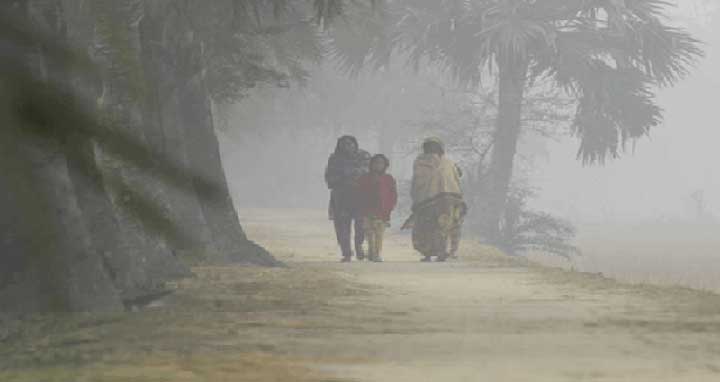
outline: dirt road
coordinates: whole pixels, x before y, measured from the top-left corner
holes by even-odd
[[[286,269],[264,269],[240,267],[195,268],[196,278],[179,283],[177,293],[161,306],[141,312],[102,316],[34,317],[16,324],[0,342],[0,381],[110,381],[114,382],[187,381],[337,381],[410,382],[433,381],[720,381],[720,296],[686,289],[623,285],[599,276],[552,270],[511,259],[471,242],[464,243],[460,262],[422,264],[409,247],[409,238],[393,233],[386,242],[385,264],[339,263],[330,225],[318,211],[244,211],[241,215],[250,236],[266,246],[291,266]]]
[[[322,272],[341,272],[358,284],[374,286],[375,290],[370,296],[342,298],[334,303],[347,307],[346,328],[325,338],[319,356],[332,354],[362,361],[319,366],[339,377],[360,381],[574,381],[720,381],[720,297],[685,289],[622,285],[595,275],[568,273],[514,261],[472,243],[465,243],[460,262],[441,264],[424,264],[409,248],[409,238],[391,234],[386,246],[385,264],[335,264],[337,256],[329,225],[320,215],[299,214],[313,224],[297,224],[292,217],[266,216],[266,221],[256,212],[251,214],[249,228],[255,237],[300,267]],[[302,238],[288,242],[285,237]]]

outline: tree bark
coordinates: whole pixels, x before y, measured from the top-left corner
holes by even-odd
[[[163,187],[154,175],[153,163],[145,163],[142,169],[128,165],[124,159],[116,154],[95,150],[95,156],[102,170],[105,188],[108,192],[118,220],[122,237],[128,245],[124,246],[124,259],[118,259],[116,271],[129,282],[136,283],[137,293],[152,293],[166,281],[190,275],[189,271],[173,254],[166,241],[157,237],[158,232],[149,232],[141,219],[162,221],[169,220],[167,200]],[[96,18],[96,41],[100,58],[109,70],[104,79],[103,110],[107,115],[105,128],[114,129],[149,148],[147,136],[153,125],[144,118],[143,110],[147,85],[141,62],[139,22],[142,18],[139,0],[106,0],[93,4]],[[161,207],[153,213],[164,216],[138,216],[127,211],[144,212],[137,210],[140,202],[137,197],[143,197],[155,206]]]
[[[218,139],[215,130],[210,95],[205,82],[205,61],[203,43],[198,31],[194,30],[190,22],[186,22],[181,29],[177,55],[181,60],[178,64],[176,83],[181,114],[181,120],[186,146],[188,165],[193,174],[202,174],[204,179],[196,178],[192,180],[195,189],[200,198],[200,206],[214,245],[218,252],[212,261],[221,262],[237,262],[268,266],[281,265],[266,250],[248,239],[241,226],[230,193],[221,159]],[[215,189],[210,193],[203,184],[208,181]],[[185,15],[187,20],[191,20],[191,15]]]
[[[172,28],[168,28],[169,20],[166,12],[158,12],[166,8],[162,3],[147,5],[146,13],[140,25],[143,65],[149,87],[145,110],[146,117],[154,127],[148,137],[148,141],[154,152],[179,167],[188,167],[189,163],[186,153],[186,142],[181,116],[182,112],[176,87],[175,62],[166,57],[173,52],[169,42],[178,36],[171,36]],[[218,252],[213,243],[211,235],[201,209],[199,197],[192,184],[192,180],[189,176],[179,182],[178,187],[166,189],[167,200],[173,220],[186,237],[180,242],[172,243],[175,249],[181,257],[191,262],[200,260],[208,254]]]
[[[111,192],[106,183],[98,160],[99,154],[97,143],[94,138],[79,132],[70,133],[64,143],[64,151],[68,159],[68,171],[77,195],[78,204],[86,225],[92,229],[91,240],[96,251],[101,255],[108,272],[118,290],[123,301],[133,300],[138,297],[154,293],[163,286],[165,281],[190,275],[190,271],[165,251],[159,252],[155,251],[148,245],[153,241],[140,231],[136,224],[129,226],[122,221],[124,213],[117,210],[110,197]],[[57,73],[57,80],[65,82],[80,96],[75,102],[87,102],[99,96],[80,81],[73,81],[68,73]],[[62,28],[64,32],[88,44],[92,42],[82,25],[70,22],[67,28]],[[73,8],[77,5],[65,2],[64,14],[57,18],[62,20],[66,13],[87,18],[87,14]],[[95,104],[83,105],[85,110],[94,110]],[[110,9],[104,9],[109,15],[122,16],[112,13]],[[60,0],[53,0],[59,5],[55,8],[61,9]],[[70,131],[76,126],[68,126],[66,130]],[[122,90],[117,90],[113,97]],[[131,105],[129,98],[126,105]]]
[[[185,83],[180,92],[181,115],[187,146],[187,153],[189,161],[189,168],[196,174],[203,174],[204,180],[192,179],[196,192],[201,195],[200,205],[214,244],[219,252],[216,261],[224,262],[228,261],[270,266],[278,265],[277,261],[265,250],[248,239],[241,226],[230,194],[221,160],[219,145],[215,131],[209,96],[200,75],[197,73],[188,77],[183,76],[177,80]],[[203,188],[204,181],[209,181],[215,190],[210,194]]]
[[[522,106],[528,66],[526,62],[513,61],[503,65],[499,65],[499,103],[496,127],[493,138],[494,144],[487,172],[483,177],[482,186],[484,196],[479,213],[482,221],[481,232],[485,238],[494,244],[500,239],[501,221],[506,205],[514,168],[514,160],[521,131]]]
[[[0,153],[3,157],[0,208],[3,212],[0,252],[6,276],[0,286],[0,308],[7,312],[86,311],[121,310],[119,297],[100,255],[93,246],[90,233],[83,220],[68,169],[68,159],[57,136],[64,133],[59,121],[36,121],[37,127],[26,126],[25,119],[11,119],[17,109],[0,110],[0,115],[7,117],[0,132]],[[42,48],[39,44],[26,52],[27,70],[31,70],[35,78],[56,80],[56,76],[45,64]],[[28,90],[37,88],[28,84],[29,88],[3,89],[2,93],[17,98],[12,102],[0,102],[0,107],[26,105],[38,102]],[[59,21],[57,4],[43,4],[41,19],[51,25]],[[29,1],[18,1],[9,5],[18,7],[16,15],[31,24]],[[38,108],[50,108],[50,104],[41,104]]]
[[[17,282],[9,284],[0,295],[0,305],[4,311],[82,311],[115,310],[121,309],[119,297],[112,281],[108,275],[101,256],[92,246],[91,235],[83,222],[64,157],[58,147],[53,144],[34,145],[23,142],[22,138],[15,136],[8,142],[19,147],[3,157],[13,167],[3,174],[12,180],[3,187],[8,196],[3,211],[16,211],[16,221],[3,228],[14,240],[4,243],[2,252],[6,257],[12,254],[16,261],[9,262]],[[56,149],[57,155],[47,155]]]

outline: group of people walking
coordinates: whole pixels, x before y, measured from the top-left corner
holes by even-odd
[[[397,204],[398,194],[396,181],[388,172],[390,165],[389,159],[382,154],[371,156],[367,151],[360,149],[357,139],[351,136],[343,136],[338,139],[336,148],[329,158],[325,174],[325,180],[331,192],[329,207],[329,217],[334,223],[337,240],[341,250],[342,262],[351,262],[354,253],[357,260],[382,261],[381,255],[384,232],[389,225],[392,212]],[[422,261],[445,261],[449,258],[456,256],[459,244],[462,221],[467,212],[460,185],[461,172],[458,166],[446,157],[444,145],[440,139],[428,138],[423,142],[422,151],[415,160],[410,195],[412,202],[412,213],[402,228],[412,228],[413,247],[422,255]],[[367,239],[367,255],[362,246]]]

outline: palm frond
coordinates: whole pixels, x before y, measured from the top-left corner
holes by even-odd
[[[647,21],[663,19],[666,11],[676,5],[671,2],[664,0],[624,0],[623,3],[624,7],[633,15],[639,19]]]
[[[578,90],[579,102],[574,123],[574,131],[581,141],[578,157],[588,164],[604,162],[607,156],[617,157],[620,150],[628,140],[648,135],[651,128],[657,126],[662,121],[662,110],[654,103],[653,96],[649,89],[651,83],[645,74],[635,69],[615,69],[600,61],[596,61],[589,71],[582,76],[576,78]]]
[[[386,8],[374,9],[370,4],[358,3],[352,7],[345,10],[342,21],[337,21],[330,27],[326,28],[326,44],[328,48],[329,55],[339,70],[352,76],[356,76],[367,67],[378,69],[389,64],[393,50],[397,47],[398,39],[391,30],[390,25],[392,19]]]
[[[654,20],[629,23],[629,33],[617,44],[624,47],[620,52],[633,61],[636,67],[640,68],[659,85],[665,86],[672,85],[687,75],[690,69],[704,53],[700,46],[700,41],[692,37],[686,32],[680,29],[668,26]]]
[[[339,18],[343,18],[347,16],[348,3],[352,6],[362,6],[369,5],[373,11],[384,5],[386,0],[367,0],[366,2],[362,2],[354,0],[313,0],[313,6],[315,14],[314,20],[324,29],[326,29]]]
[[[653,87],[672,85],[687,75],[692,67],[703,54],[701,43],[684,30],[669,26],[664,17],[672,3],[664,0],[578,0],[508,1],[398,0],[388,2],[389,16],[386,35],[391,37],[385,49],[401,52],[411,66],[418,68],[426,64],[435,64],[448,69],[461,84],[475,85],[495,67],[512,62],[530,63],[530,80],[546,77],[554,79],[557,85],[576,97],[579,105],[575,132],[581,139],[580,157],[588,163],[600,163],[608,155],[617,156],[627,140],[645,135],[660,122],[661,111],[653,102]],[[346,52],[334,48],[344,60],[342,64],[356,72],[372,61],[367,59],[378,47],[379,38],[358,42],[348,41],[359,49]],[[606,89],[590,79],[595,74],[609,81]],[[616,92],[612,98],[623,102],[605,101],[609,92]],[[600,110],[591,112],[592,108],[600,106]]]

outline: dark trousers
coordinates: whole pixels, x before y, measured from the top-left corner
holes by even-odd
[[[357,255],[364,255],[362,246],[365,239],[365,235],[362,218],[344,214],[340,216],[334,216],[334,223],[337,240],[344,257],[348,257],[352,256],[351,238],[352,234],[352,228],[354,225],[354,240],[355,250]]]

